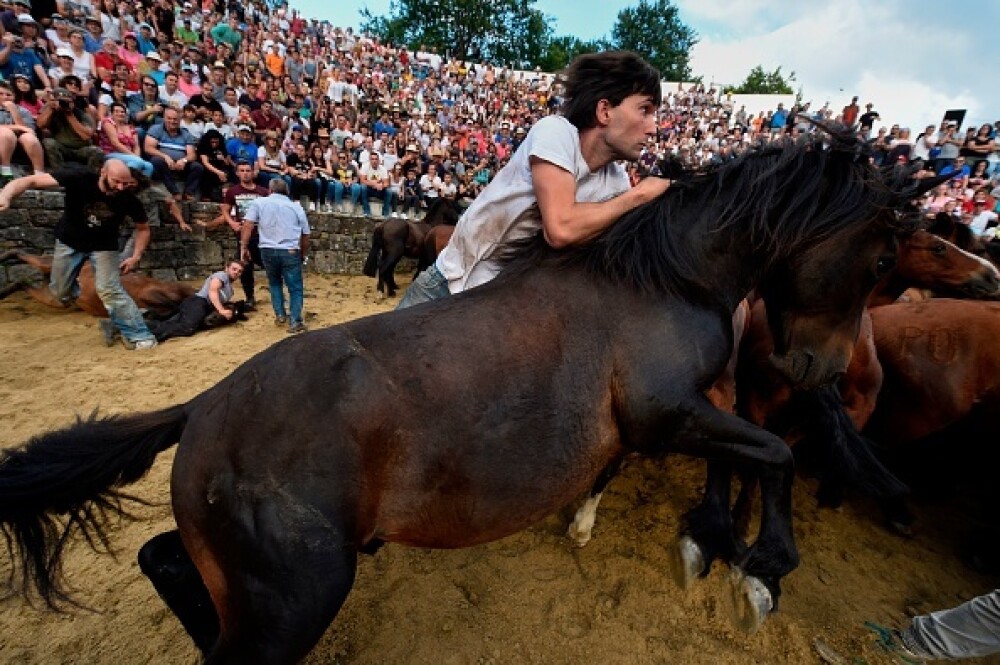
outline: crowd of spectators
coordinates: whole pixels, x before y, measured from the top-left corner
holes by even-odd
[[[558,87],[552,75],[444,58],[433,51],[398,48],[317,19],[302,17],[297,10],[264,2],[148,0],[133,3],[102,0],[15,0],[1,2],[0,97],[0,180],[12,177],[12,159],[38,172],[70,161],[94,165],[111,154],[162,183],[177,200],[220,200],[239,163],[250,163],[261,186],[281,177],[309,210],[371,215],[371,201],[380,200],[383,215],[416,215],[438,196],[468,204],[508,160],[535,121],[559,107]],[[963,136],[951,124],[931,125],[912,139],[910,129],[896,126],[874,129],[881,119],[870,103],[862,113],[856,98],[838,113],[828,105],[813,110],[807,104],[750,113],[731,96],[700,85],[679,86],[664,93],[658,132],[630,173],[637,180],[668,154],[690,167],[722,163],[758,141],[790,138],[813,129],[810,118],[857,125],[881,163],[922,159],[936,172],[954,169],[953,184],[928,200],[928,211],[945,210],[944,197],[970,222],[984,191],[989,212],[996,209],[995,175],[1000,161],[1000,123],[970,129]]]

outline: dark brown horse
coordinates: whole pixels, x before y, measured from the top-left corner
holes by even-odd
[[[706,395],[718,409],[734,412],[738,392],[743,416],[752,422],[780,434],[791,446],[807,431],[823,430],[832,435],[837,435],[836,414],[821,414],[830,404],[827,398],[818,404],[806,405],[801,398],[793,400],[793,388],[769,362],[773,345],[763,300],[759,298],[752,307],[744,303],[734,315],[734,352],[730,363]],[[943,293],[961,293],[973,297],[992,296],[1000,287],[997,272],[989,263],[924,230],[900,236],[895,267],[878,282],[869,299],[869,307],[881,302],[893,302],[908,287],[928,288]],[[824,503],[835,503],[844,483],[861,484],[863,488],[879,495],[897,496],[902,490],[902,485],[884,477],[887,472],[872,458],[853,448],[864,443],[859,438],[847,439],[853,446],[834,445],[826,437],[827,458],[819,464],[824,481],[821,496]],[[865,314],[847,373],[838,382],[843,410],[859,432],[873,411],[881,384],[881,371],[876,358],[870,317]],[[569,527],[568,536],[581,548],[589,542],[602,492],[621,466],[617,462],[600,476]],[[753,482],[745,477],[734,513],[744,531],[747,527]],[[906,520],[898,510],[893,510],[893,519],[900,523]],[[736,382],[737,360],[741,363],[739,389]],[[875,469],[865,470],[865,463],[877,464]],[[808,421],[807,429],[799,426]]]
[[[368,276],[377,278],[377,291],[387,297],[394,297],[397,287],[394,278],[396,266],[403,257],[413,258],[420,260],[423,255],[424,239],[431,229],[443,224],[452,227],[458,222],[459,211],[454,201],[440,197],[430,205],[423,220],[390,219],[377,223],[373,230],[372,247],[363,267],[363,273]],[[418,273],[427,266],[420,262],[416,272]]]
[[[876,351],[871,317],[866,312],[847,372],[838,381],[839,394],[795,395],[786,381],[774,371],[767,360],[773,348],[764,301],[754,304],[751,320],[740,355],[739,380],[740,413],[750,421],[779,433],[792,445],[805,435],[824,448],[818,468],[822,481],[820,492],[820,503],[835,505],[839,503],[845,485],[856,485],[886,502],[883,506],[893,527],[905,531],[909,520],[899,501],[905,490],[872,455],[867,443],[859,435],[875,408],[882,386],[882,370]],[[995,297],[1000,286],[996,269],[988,262],[926,231],[921,230],[900,239],[896,267],[879,282],[869,300],[869,308],[896,300],[907,288],[914,287],[945,294],[958,294],[973,298]],[[746,522],[752,484],[743,487],[736,512],[741,522]]]
[[[674,183],[663,197],[628,214],[587,245],[555,251],[539,236],[510,249],[503,272],[490,283],[448,298],[287,339],[249,360],[220,383],[186,403],[144,415],[88,419],[6,451],[0,465],[0,525],[25,577],[48,602],[61,598],[60,555],[70,533],[81,530],[96,544],[119,511],[120,489],[147,473],[158,453],[178,443],[171,480],[173,511],[180,531],[160,536],[142,549],[141,565],[212,663],[291,663],[307,654],[336,615],[354,583],[358,552],[371,552],[386,541],[421,547],[465,547],[504,537],[565,506],[592,485],[597,474],[626,452],[688,454],[753,469],[761,480],[761,525],[756,542],[744,548],[731,528],[727,490],[710,482],[705,502],[688,514],[679,557],[702,560],[701,574],[719,556],[743,572],[733,577],[740,625],[756,630],[778,600],[781,579],[799,562],[792,531],[792,456],[782,439],[713,406],[703,395],[731,358],[733,312],[748,291],[758,287],[769,303],[775,343],[774,362],[792,383],[809,388],[829,383],[847,367],[867,295],[895,252],[895,235],[904,223],[894,211],[919,192],[907,177],[885,179],[847,132],[800,143],[762,145],[711,171]]]
[[[166,318],[175,313],[181,302],[195,293],[195,289],[185,284],[160,280],[137,273],[129,273],[121,276],[122,285],[139,307],[148,310],[158,318]],[[79,294],[74,303],[78,308],[95,317],[108,318],[108,313],[97,293],[92,264],[85,262],[77,278]],[[34,280],[22,279],[10,284],[0,291],[0,299],[6,298],[14,292],[23,291],[40,303],[61,309],[65,306],[53,296],[46,285],[34,286]],[[0,263],[20,262],[33,266],[44,276],[50,275],[52,257],[34,255],[18,251],[12,251],[0,256]]]

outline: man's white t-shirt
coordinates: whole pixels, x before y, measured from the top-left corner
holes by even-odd
[[[388,172],[384,166],[380,164],[378,167],[374,167],[369,163],[365,163],[359,170],[360,175],[371,180],[377,180],[381,183],[386,183],[388,179]]]
[[[454,294],[489,281],[499,272],[499,266],[490,259],[495,250],[504,243],[534,235],[543,227],[532,180],[530,158],[533,156],[553,164],[573,174],[577,182],[576,202],[599,202],[614,198],[630,188],[626,170],[614,161],[592,174],[582,155],[578,130],[561,115],[544,117],[536,123],[509,162],[473,202],[460,219],[449,243],[436,260],[436,266],[449,283],[449,291]]]

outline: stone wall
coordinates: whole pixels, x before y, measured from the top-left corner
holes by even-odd
[[[218,205],[184,203],[181,208],[194,231],[186,234],[171,220],[165,209],[161,213],[164,224],[152,227],[151,243],[142,259],[139,270],[161,279],[198,280],[219,269],[225,258],[236,256],[237,244],[234,235],[226,224],[209,231],[193,223],[199,220],[210,221],[219,215]],[[373,219],[318,213],[308,213],[312,231],[309,270],[314,272],[344,274],[361,274],[361,268],[370,248]],[[54,228],[62,213],[64,196],[61,191],[28,191],[16,200],[11,209],[0,213],[0,252],[23,250],[36,254],[51,253],[54,245]],[[0,266],[0,287],[33,271],[24,266]],[[400,266],[400,270],[413,270],[412,264],[406,262]]]

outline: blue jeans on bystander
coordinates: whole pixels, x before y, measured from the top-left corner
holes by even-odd
[[[289,326],[303,324],[303,280],[301,256],[298,250],[260,248],[261,255],[268,280],[272,306],[277,317],[286,317],[286,312],[283,285],[288,289],[290,304]]]
[[[112,323],[121,333],[123,337],[131,342],[135,342],[154,338],[144,321],[138,307],[122,286],[119,270],[119,253],[115,251],[97,251],[87,252],[79,251],[57,240],[55,246],[49,288],[55,297],[64,303],[68,303],[80,293],[76,280],[84,262],[89,259],[93,266],[95,274],[95,285],[98,295],[108,312]]]

